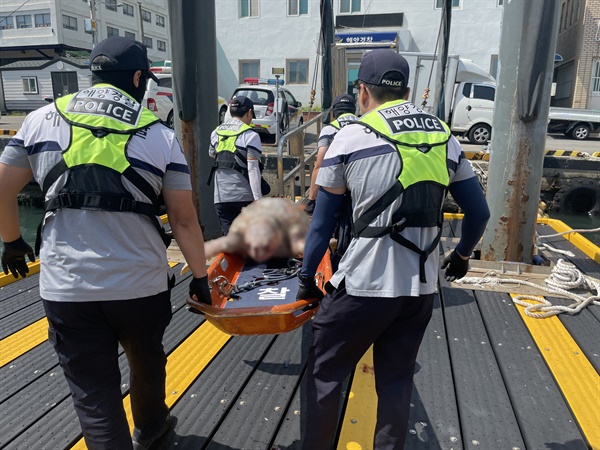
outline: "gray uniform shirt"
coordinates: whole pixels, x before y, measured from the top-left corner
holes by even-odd
[[[439,256],[435,250],[427,260],[425,268],[427,283],[421,283],[419,277],[419,255],[396,243],[389,235],[378,238],[354,238],[339,264],[339,268],[330,281],[336,288],[345,277],[346,290],[351,295],[371,297],[417,296],[436,292]],[[358,124],[349,124],[339,131],[328,150],[315,182],[320,186],[334,188],[346,187],[351,193],[353,208],[353,221],[357,220],[370,206],[387,192],[396,181],[401,168],[401,161],[395,146]],[[457,140],[453,136],[448,143],[448,157],[452,166],[450,176],[451,184],[475,176],[470,162],[466,159]],[[406,228],[401,234],[424,250],[436,236],[438,229],[434,228]],[[400,197],[373,222],[371,226],[391,226],[393,212],[400,206]]]
[[[254,201],[254,197],[248,179],[239,172],[233,169],[216,169],[214,176],[214,203],[224,203],[235,202]],[[235,145],[245,158],[252,157],[260,161],[262,149],[260,137],[255,131],[246,131],[236,138]],[[214,129],[211,135],[211,142],[209,148],[209,155],[214,158],[216,157],[216,151],[219,137]],[[236,118],[232,118],[224,124],[237,122],[241,127],[242,122]]]
[[[147,217],[135,213],[69,209],[63,208],[46,215],[41,248],[40,294],[43,299],[54,301],[77,302],[132,299],[154,295],[166,290],[169,270],[164,245],[155,227]],[[0,160],[3,164],[32,169],[35,180],[41,185],[46,174],[61,158],[61,152],[68,147],[71,139],[71,128],[56,112],[53,103],[29,114],[20,129],[0,156]],[[184,154],[171,129],[156,123],[148,129],[133,136],[128,145],[127,152],[133,166],[153,187],[157,195],[163,188],[175,190],[191,190],[191,182]],[[125,181],[125,186],[131,189],[136,200],[149,201],[142,194]],[[66,178],[64,173],[48,195],[61,188]]]

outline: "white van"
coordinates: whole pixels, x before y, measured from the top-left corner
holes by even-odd
[[[472,144],[486,144],[491,138],[495,92],[496,88],[494,83],[470,82],[461,82],[457,87],[454,104],[452,109],[451,126],[453,134],[464,134]]]
[[[172,73],[154,73],[158,79],[158,83],[151,79],[148,80],[146,92],[142,104],[150,110],[168,126],[174,128],[173,104]],[[219,124],[223,122],[227,108],[227,104],[225,98],[218,96],[218,112]]]

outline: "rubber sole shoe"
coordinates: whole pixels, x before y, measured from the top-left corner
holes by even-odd
[[[139,431],[135,428],[132,438],[133,450],[166,450],[170,443],[176,423],[177,422],[175,417],[169,415],[158,434],[150,438],[146,438],[139,436]]]

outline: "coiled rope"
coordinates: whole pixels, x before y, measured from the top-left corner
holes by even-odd
[[[565,312],[572,315],[578,313],[584,308],[591,304],[600,306],[600,280],[584,275],[572,264],[559,259],[549,276],[545,281],[546,287],[525,280],[501,277],[496,271],[489,271],[482,277],[464,277],[454,282],[458,284],[490,285],[509,284],[525,285],[546,291],[550,294],[559,294],[576,301],[569,306],[555,305],[543,297],[528,295],[518,295],[513,298],[514,303],[525,307],[525,314],[534,318],[545,318]],[[583,289],[597,294],[586,297],[568,291],[576,288]]]

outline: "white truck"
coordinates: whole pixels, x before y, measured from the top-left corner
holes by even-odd
[[[468,60],[462,59],[457,55],[449,55],[445,80],[445,112],[441,118],[447,122],[454,134],[467,137],[473,144],[486,144],[491,137],[491,133],[495,92],[495,79],[482,68]],[[436,85],[437,58],[434,54],[399,51],[409,63],[411,73],[409,83],[411,90],[409,100],[426,111],[434,113],[433,107],[436,96]],[[336,43],[332,56],[333,89],[334,95],[346,92],[356,94],[353,84],[356,78],[362,55],[373,48],[373,42],[362,48],[354,44],[343,44]],[[429,87],[427,103],[423,105],[423,97]]]
[[[557,107],[550,107],[549,114],[548,133],[556,133],[560,132],[574,139],[581,140],[587,139],[591,133],[596,133],[600,132],[600,110],[594,110],[577,109]]]
[[[445,112],[441,118],[448,123],[453,134],[466,137],[474,144],[484,144],[490,141],[493,116],[495,91],[495,79],[482,68],[468,60],[461,59],[456,55],[449,55],[447,64],[445,84]],[[436,97],[435,85],[436,81],[437,61],[432,54],[413,53],[399,52],[408,60],[411,70],[409,84],[411,91],[410,99],[414,104],[431,113],[436,113],[433,108]],[[423,94],[429,86],[429,97],[423,106]]]

